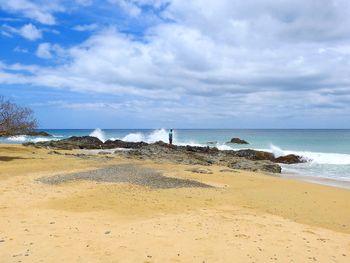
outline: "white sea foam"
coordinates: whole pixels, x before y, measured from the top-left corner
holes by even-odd
[[[50,137],[36,137],[23,135],[20,135],[16,136],[12,136],[7,138],[7,140],[13,143],[17,143],[32,142],[36,143],[37,142],[47,141],[54,140]]]
[[[318,164],[323,164],[342,165],[350,165],[350,154],[332,153],[315,152],[305,151],[297,151],[283,150],[277,146],[271,145],[270,149],[269,150],[277,157],[290,154],[295,154],[303,157],[311,163]]]
[[[131,133],[122,138],[122,141],[133,142],[138,142],[145,141],[145,138],[143,134],[141,133]]]
[[[23,135],[18,135],[20,136],[12,136],[7,138],[7,140],[14,142],[24,142],[28,140],[27,136]]]
[[[153,143],[159,141],[167,142],[168,140],[168,132],[164,129],[158,129],[160,130],[155,130],[149,134],[135,133],[131,133],[127,135],[122,138],[123,141],[134,142],[138,142],[143,141],[149,143]]]
[[[59,139],[55,139],[44,137],[36,137],[38,138],[33,138],[29,139],[30,142],[34,142],[34,143],[38,142],[49,141],[53,140],[57,140]]]
[[[276,146],[271,144],[270,146],[270,150],[274,155],[277,158],[281,156],[287,155],[285,153],[285,151],[284,151],[280,148]]]
[[[230,146],[225,144],[217,144],[216,147],[220,150],[232,150],[234,149]]]
[[[187,145],[201,147],[207,146],[205,145],[191,141],[180,142],[176,142],[175,140],[175,144],[179,146],[187,146]]]
[[[167,142],[168,140],[168,132],[164,129],[154,130],[149,136],[148,135],[146,141],[149,143],[151,143],[159,141]]]
[[[96,128],[94,131],[89,134],[89,136],[95,137],[99,139],[103,142],[107,141],[106,140],[106,136],[104,132],[99,128]]]

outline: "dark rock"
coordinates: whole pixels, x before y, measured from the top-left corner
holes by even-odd
[[[34,145],[36,146],[50,148],[67,150],[78,149],[101,149],[103,144],[103,142],[98,139],[99,138],[89,136],[85,136],[79,137],[74,136],[69,138],[57,141],[51,141],[39,142]],[[23,144],[26,145],[28,144]]]
[[[52,135],[44,131],[38,131],[40,132],[33,131],[29,131],[31,132],[27,132],[20,135],[36,136],[51,137]]]
[[[236,159],[236,161],[229,163],[227,166],[233,169],[247,170],[252,171],[263,171],[273,173],[281,173],[281,167],[277,164],[273,163],[269,161],[259,161],[241,160],[237,161]]]
[[[169,148],[173,148],[173,149],[177,147],[176,145],[166,143],[162,141],[158,141],[154,143],[156,145]]]
[[[277,173],[281,173],[281,167],[274,162],[275,159],[272,153],[261,151],[257,151],[249,149],[236,151],[220,151],[215,147],[181,146],[171,145],[161,141],[150,144],[143,142],[127,142],[119,140],[109,140],[104,143],[97,138],[88,136],[82,137],[73,137],[58,141],[41,142],[34,144],[25,144],[25,145],[45,148],[71,150],[72,149],[110,149],[121,148],[129,150],[115,151],[113,155],[120,155],[132,159],[148,159],[156,161],[161,161],[192,165],[200,165],[204,166],[217,165],[227,166],[234,169],[241,169],[255,171],[264,171]],[[76,157],[85,157],[84,154]],[[57,154],[53,150],[52,154]]]
[[[4,132],[0,132],[0,137],[4,137],[17,136],[23,135],[32,136],[37,136],[48,137],[52,136],[52,135],[44,131],[25,131],[21,132],[12,133]]]
[[[230,141],[230,143],[241,144],[250,144],[248,142],[239,138],[232,138]]]
[[[107,140],[102,146],[103,149],[123,148],[130,148],[135,149],[140,148],[149,144],[145,143],[146,142],[127,142],[120,140]]]
[[[281,166],[275,164],[269,163],[264,163],[261,168],[262,171],[266,171],[272,173],[281,173],[282,171],[282,170]]]
[[[275,159],[273,154],[268,152],[254,150],[248,149],[243,149],[245,150],[241,150],[234,152],[234,155],[240,157],[244,157],[250,160],[269,160],[271,161]]]
[[[304,163],[307,161],[302,157],[297,155],[291,154],[288,155],[279,157],[274,159],[273,162],[277,163],[290,164]]]
[[[192,152],[203,153],[216,153],[220,151],[215,147],[210,148],[209,146],[205,147],[195,146],[186,145],[185,147],[186,151]],[[180,148],[178,145],[178,149],[182,149],[180,145]]]

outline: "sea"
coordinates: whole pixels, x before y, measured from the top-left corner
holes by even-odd
[[[344,182],[350,185],[350,130],[331,130],[309,129],[196,129],[174,129],[174,144],[181,145],[203,146],[216,147],[221,150],[254,149],[272,152],[276,157],[289,154],[296,154],[302,156],[307,162],[302,164],[282,165],[282,174],[290,176],[300,176],[307,179],[319,179],[327,181],[333,181]],[[94,136],[103,141],[119,139],[132,142],[143,141],[150,143],[158,141],[168,142],[168,130],[164,129],[98,129],[47,129],[39,131],[46,131],[54,136],[48,137],[17,136],[6,138],[0,138],[0,143],[13,144],[20,144],[26,142],[35,142],[51,140],[57,140],[74,136],[82,136],[87,135]],[[248,141],[249,145],[240,145],[228,143],[232,137],[237,137]]]

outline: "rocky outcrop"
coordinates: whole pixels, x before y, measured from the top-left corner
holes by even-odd
[[[290,155],[283,156],[273,159],[273,162],[277,163],[290,164],[304,163],[307,162],[303,157],[296,155],[292,154],[288,154]]]
[[[33,136],[38,136],[47,137],[52,136],[52,135],[46,132],[42,131],[33,131],[21,132],[15,133],[1,132],[0,130],[0,137],[5,137],[18,136],[22,135]]]
[[[243,162],[240,159],[239,161],[235,160],[235,161],[229,163],[227,166],[234,169],[244,170],[255,171],[264,171],[272,173],[281,173],[282,169],[279,165],[276,165],[276,164],[269,161],[253,161],[247,160]]]
[[[74,136],[69,138],[61,140],[56,141],[54,140],[51,141],[39,142],[35,144],[31,143],[26,143],[23,145],[32,145],[36,147],[48,148],[53,149],[69,150],[78,149],[102,149],[102,147],[104,143],[96,137],[86,136],[78,137]]]
[[[129,150],[117,150],[113,153],[127,158],[136,159],[149,159],[157,161],[165,161],[183,164],[209,166],[214,164],[228,167],[234,169],[238,169],[256,171],[264,171],[274,173],[281,173],[281,167],[276,163],[292,163],[301,162],[302,157],[289,155],[283,157],[275,158],[272,153],[248,149],[235,151],[231,150],[227,151],[220,151],[215,147],[181,146],[167,144],[161,141],[150,144],[143,142],[127,142],[119,140],[110,140],[103,142],[97,138],[88,136],[82,137],[71,137],[67,139],[56,141],[39,142],[35,144],[31,143],[24,145],[32,145],[36,147],[40,147],[52,149],[70,150],[75,149],[99,149],[104,150],[122,148]]]
[[[250,144],[248,142],[239,138],[232,138],[230,141],[230,143],[239,144]]]
[[[142,147],[148,145],[147,143],[143,142],[127,142],[120,140],[107,140],[104,144],[103,142],[102,148],[105,149],[123,148],[132,149],[137,149]]]
[[[243,157],[248,159],[251,160],[269,160],[271,161],[275,159],[273,154],[269,152],[253,150],[251,149],[245,149],[243,150],[233,151],[234,155],[239,157]]]

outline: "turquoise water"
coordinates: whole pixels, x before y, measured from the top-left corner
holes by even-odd
[[[249,148],[264,150],[272,152],[277,156],[293,153],[300,155],[309,161],[309,163],[293,165],[283,165],[283,173],[290,173],[290,172],[312,177],[321,177],[339,180],[350,181],[350,130],[226,130],[174,130],[174,143],[180,145],[203,145],[215,146],[222,150]],[[120,139],[128,141],[139,141],[154,142],[160,140],[167,141],[168,137],[167,130],[162,129],[154,130],[123,130],[97,129],[75,130],[49,129],[44,131],[46,131],[53,135],[53,138],[21,136],[0,139],[0,143],[22,143],[27,141],[31,141],[35,142],[45,140],[66,138],[72,136],[78,136],[89,135],[97,137],[102,140],[113,139]],[[250,145],[235,145],[227,143],[232,137],[238,137],[248,141]]]

